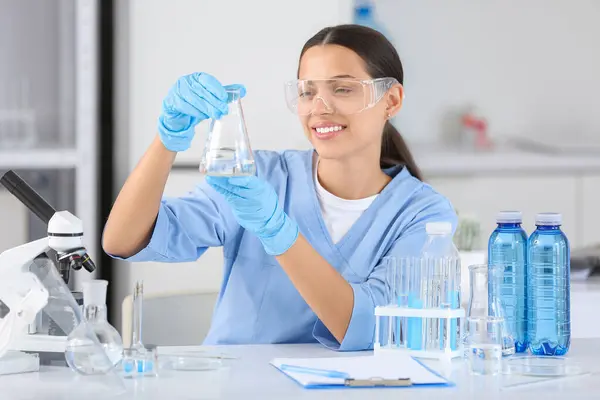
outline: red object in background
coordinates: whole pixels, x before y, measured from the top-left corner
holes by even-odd
[[[472,114],[465,114],[462,119],[463,127],[468,131],[472,132],[474,135],[474,146],[479,149],[484,148],[491,148],[491,142],[488,137],[487,132],[487,122],[484,118],[476,116]]]

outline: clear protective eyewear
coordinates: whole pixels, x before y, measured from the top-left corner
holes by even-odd
[[[311,114],[320,109],[330,112],[335,112],[346,115],[359,113],[374,106],[381,100],[386,92],[393,86],[400,83],[394,78],[387,77],[367,80],[348,78],[316,79],[293,80],[285,83],[285,92],[286,102],[290,110],[295,113],[303,116]]]

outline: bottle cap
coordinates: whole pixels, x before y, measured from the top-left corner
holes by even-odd
[[[108,282],[107,280],[90,280],[82,283],[83,294],[84,306],[91,305],[98,305],[98,306],[106,304],[106,297]]]
[[[497,214],[496,221],[498,223],[522,223],[522,213],[519,211],[501,211]]]
[[[426,224],[426,230],[427,234],[434,235],[440,235],[451,234],[452,232],[452,226],[450,222],[430,222]]]
[[[559,213],[538,213],[536,216],[535,221],[536,225],[548,226],[561,225],[562,221],[562,215]]]

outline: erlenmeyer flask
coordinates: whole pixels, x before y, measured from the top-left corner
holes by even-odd
[[[255,165],[245,123],[241,102],[240,89],[228,88],[228,114],[217,120],[211,120],[208,134],[199,170],[202,174],[213,176],[249,176],[255,174]]]
[[[467,320],[471,317],[494,317],[503,319],[502,328],[503,342],[502,353],[504,357],[515,353],[515,346],[514,337],[507,324],[505,318],[504,306],[499,295],[500,286],[504,271],[504,268],[500,266],[489,266],[484,264],[482,265],[473,265],[469,266],[470,281],[470,293],[467,311]],[[467,325],[463,338],[466,338],[469,334]]]

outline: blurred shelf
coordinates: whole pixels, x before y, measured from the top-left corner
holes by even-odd
[[[58,148],[56,149],[0,149],[0,169],[67,169],[74,168],[78,165],[77,149]]]
[[[501,147],[488,151],[472,151],[456,149],[451,147],[444,147],[438,144],[428,144],[416,143],[409,146],[417,164],[424,174],[429,177],[434,176],[475,175],[514,174],[544,175],[550,173],[563,175],[582,174],[598,174],[600,170],[600,159],[599,155],[549,154],[512,147]]]

